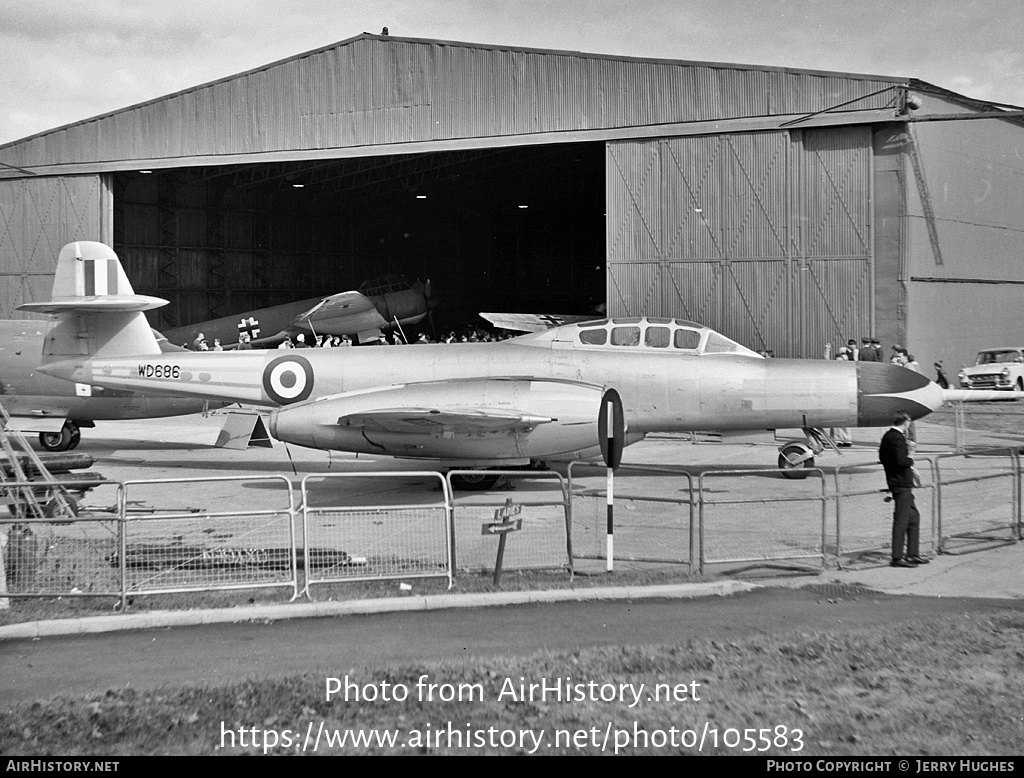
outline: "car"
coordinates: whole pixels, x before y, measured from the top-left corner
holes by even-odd
[[[979,352],[974,366],[962,368],[958,374],[960,386],[965,389],[1024,391],[1024,346],[984,349]]]

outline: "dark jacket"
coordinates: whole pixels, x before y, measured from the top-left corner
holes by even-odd
[[[884,435],[881,441],[878,454],[879,459],[885,470],[887,485],[891,488],[914,488],[913,460],[910,455],[907,439],[903,432],[895,428],[890,428]]]

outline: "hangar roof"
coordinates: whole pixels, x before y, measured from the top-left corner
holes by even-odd
[[[807,125],[890,121],[899,109],[903,87],[929,85],[901,78],[747,65],[650,59],[364,34],[206,84],[24,138],[0,147],[5,165],[0,178],[24,176],[9,166],[31,168],[31,173],[70,174],[167,167],[284,161],[606,139],[778,128],[790,120]],[[953,110],[972,110],[963,102]]]

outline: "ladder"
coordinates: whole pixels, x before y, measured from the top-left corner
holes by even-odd
[[[49,471],[39,456],[30,445],[21,432],[10,427],[10,415],[0,403],[0,447],[6,459],[4,466],[0,467],[0,495],[6,498],[14,519],[23,518],[48,519],[46,508],[39,500],[40,491],[47,495],[51,516],[66,517],[75,515],[76,507],[68,497],[66,489]],[[47,486],[44,491],[38,486],[4,486],[9,483],[24,483],[31,480]],[[28,460],[35,472],[33,479],[28,476],[22,457]]]

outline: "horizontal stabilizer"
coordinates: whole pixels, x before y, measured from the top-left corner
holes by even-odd
[[[338,425],[360,428],[369,431],[405,434],[423,434],[441,428],[457,433],[512,431],[527,431],[539,425],[552,422],[554,418],[512,412],[508,413],[488,409],[461,408],[450,410],[423,407],[419,408],[387,408],[339,416]]]
[[[43,314],[76,313],[139,312],[155,309],[167,305],[168,301],[161,298],[139,295],[107,295],[32,303],[27,303],[17,306],[18,309]]]
[[[59,253],[50,301],[23,303],[17,309],[54,316],[43,344],[41,369],[55,369],[51,376],[64,371],[72,379],[77,366],[91,358],[160,354],[161,350],[143,312],[167,305],[167,300],[135,293],[115,252],[104,244],[92,241],[77,241],[64,246]]]

